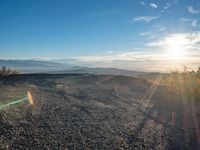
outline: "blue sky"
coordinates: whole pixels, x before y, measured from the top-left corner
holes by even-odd
[[[170,58],[165,57],[165,53],[166,39],[174,36],[192,40],[187,43],[187,53],[193,55],[189,55],[179,58],[178,62],[173,59],[172,67],[174,63],[181,64],[185,62],[191,66],[196,67],[199,63],[198,59],[200,55],[199,49],[200,35],[200,0],[109,0],[0,0],[0,59],[29,59],[33,58],[58,59],[70,58],[82,63],[89,64],[94,64],[99,67],[116,67],[121,68],[127,65],[126,69],[143,68],[148,68],[148,64],[154,65],[155,70],[159,70],[164,63],[165,65]]]

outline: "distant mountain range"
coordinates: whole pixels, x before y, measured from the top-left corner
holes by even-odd
[[[120,69],[114,68],[97,68],[81,67],[72,67],[67,70],[55,71],[51,71],[47,73],[54,74],[64,74],[68,73],[73,74],[87,74],[104,75],[120,75],[133,76],[137,76],[143,72],[132,71]]]
[[[104,74],[117,75],[136,76],[143,74],[145,74],[143,72],[126,70],[114,68],[96,68],[84,67],[76,66],[72,64],[68,63],[63,63],[50,61],[46,61],[28,60],[0,60],[0,66],[6,66],[17,70],[21,73],[40,73],[59,74],[95,74],[100,75]]]
[[[56,71],[66,69],[70,67],[72,67],[72,65],[68,64],[64,64],[48,61],[43,61],[27,60],[0,60],[0,66],[6,66],[17,70],[23,73],[37,73],[42,72],[42,73],[50,71]]]

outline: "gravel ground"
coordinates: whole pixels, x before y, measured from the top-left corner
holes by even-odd
[[[35,102],[34,106],[23,103],[16,105],[0,111],[0,149],[45,149],[67,149],[71,150],[78,149],[135,149],[200,149],[200,105],[198,101],[192,101],[183,97],[178,93],[164,87],[152,84],[143,79],[121,76],[115,76],[107,75],[103,76],[89,75],[20,75],[0,78],[0,103],[3,104],[12,99],[23,98],[29,90],[31,91]]]

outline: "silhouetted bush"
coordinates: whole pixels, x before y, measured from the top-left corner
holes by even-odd
[[[0,69],[0,76],[6,76],[14,74],[19,74],[19,72],[13,69],[9,68],[5,66],[1,66]]]

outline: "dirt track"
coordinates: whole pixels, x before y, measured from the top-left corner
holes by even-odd
[[[199,102],[191,101],[183,97],[179,93],[170,91],[170,89],[149,83],[145,80],[122,76],[70,75],[21,75],[17,76],[12,76],[0,79],[0,102],[5,103],[10,99],[22,98],[29,89],[32,93],[35,101],[34,107],[26,104],[22,104],[0,111],[0,149],[194,149],[200,149],[200,106]]]

